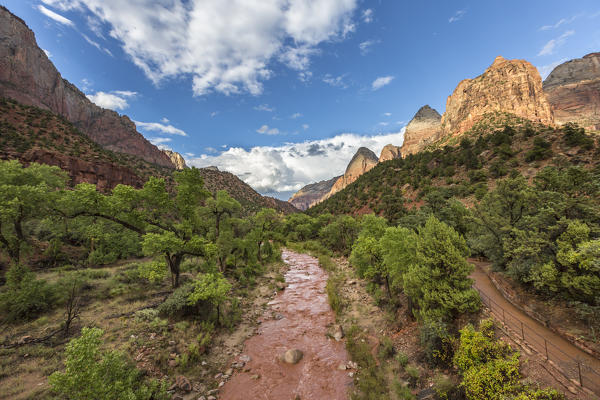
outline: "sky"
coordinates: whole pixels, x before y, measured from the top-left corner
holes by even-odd
[[[147,139],[159,146],[182,153],[188,165],[202,167],[214,165],[237,175],[259,192],[285,199],[304,185],[342,174],[357,148],[364,145],[379,154],[384,144],[402,144],[404,127],[421,106],[428,104],[443,114],[446,100],[460,81],[480,75],[498,56],[530,60],[545,78],[557,64],[600,50],[600,3],[596,0],[561,1],[547,0],[431,1],[371,0],[0,0],[1,4],[26,21],[35,34],[38,42],[64,77],[76,85],[96,104],[129,116]]]

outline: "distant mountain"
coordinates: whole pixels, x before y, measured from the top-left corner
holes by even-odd
[[[334,184],[340,176],[328,180],[324,180],[319,182],[310,184],[305,186],[293,195],[288,201],[291,204],[300,210],[305,210],[322,200],[325,195],[329,193]]]
[[[175,168],[168,156],[148,141],[137,131],[134,123],[126,116],[121,116],[116,112],[99,107],[91,102],[79,89],[62,77],[43,50],[38,47],[34,34],[27,26],[23,20],[17,17],[4,7],[0,5],[0,97],[12,98],[23,104],[35,106],[62,116],[98,144],[108,150],[137,156],[151,163],[166,167]]]
[[[361,146],[350,161],[345,171],[344,175],[316,183],[310,184],[304,187],[290,198],[288,202],[294,205],[301,210],[305,210],[326,199],[353,183],[356,179],[379,163],[399,158],[401,157],[400,147],[388,143],[383,149],[379,157],[371,150]]]
[[[572,122],[576,123],[588,130],[600,130],[600,53],[591,53],[579,59],[568,61],[556,67],[550,74],[543,83],[543,89],[552,108],[556,123],[561,124]]]
[[[420,151],[427,145],[439,139],[442,134],[441,123],[441,116],[436,110],[431,108],[428,104],[420,108],[406,127],[405,131],[403,144],[401,149],[402,157],[406,157],[410,154],[414,154]]]
[[[165,149],[161,150],[167,155],[177,170],[181,170],[187,167],[184,158],[178,153],[171,150]]]

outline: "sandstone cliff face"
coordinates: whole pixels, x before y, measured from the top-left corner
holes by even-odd
[[[304,211],[322,200],[324,196],[328,194],[335,183],[340,177],[339,176],[328,180],[326,180],[311,184],[305,186],[293,195],[288,201],[290,203],[297,208]]]
[[[591,53],[582,58],[569,61],[562,64],[555,68],[543,83],[543,88],[554,113],[555,122],[560,125],[569,122],[576,123],[588,130],[600,130],[600,53]]]
[[[489,68],[481,75],[474,79],[467,79],[462,81],[447,100],[446,109],[441,121],[444,135],[459,135],[467,131],[480,119],[487,113],[498,111],[510,113],[529,120],[553,126],[554,120],[550,105],[543,91],[541,78],[536,68],[528,62],[523,60],[507,60],[499,56]]]
[[[434,109],[427,105],[421,107],[407,126],[405,131],[403,144],[401,148],[402,157],[406,157],[410,154],[414,154],[424,149],[429,144],[439,139],[442,135],[441,122],[441,115]]]
[[[392,144],[389,144],[385,146],[382,150],[378,161],[381,162],[387,161],[395,159],[401,158],[401,154],[400,147],[396,146]]]
[[[134,123],[126,116],[120,116],[116,112],[98,107],[87,99],[85,95],[69,82],[64,80],[45,54],[37,45],[34,34],[21,19],[15,16],[0,5],[0,97],[9,97],[27,105],[32,105],[51,111],[64,117],[97,143],[109,150],[135,155],[149,162],[173,168],[170,158],[149,142],[137,131]]]
[[[327,195],[323,199],[323,200],[330,197],[343,189],[355,181],[360,176],[371,169],[378,164],[378,157],[371,150],[361,146],[353,157],[346,169],[344,175],[338,178]]]
[[[162,150],[169,158],[177,170],[182,170],[186,168],[187,168],[184,158],[179,153],[169,150],[166,149]]]

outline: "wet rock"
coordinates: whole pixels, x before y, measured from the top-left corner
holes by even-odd
[[[189,392],[192,390],[192,386],[189,380],[184,376],[177,376],[176,379],[175,383],[178,388],[184,391]]]
[[[342,326],[338,324],[334,326],[334,331],[333,336],[336,341],[340,341],[345,336],[344,333]]]
[[[303,357],[303,353],[301,350],[295,349],[289,349],[284,353],[283,357],[283,361],[289,364],[297,364]]]

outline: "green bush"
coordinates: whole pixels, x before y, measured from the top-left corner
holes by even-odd
[[[388,337],[384,337],[380,343],[379,345],[378,352],[378,357],[383,360],[392,358],[395,353],[394,345],[393,344],[392,340]]]
[[[96,328],[84,328],[80,337],[70,341],[66,348],[65,372],[54,372],[48,379],[53,392],[66,399],[74,400],[166,400],[170,397],[166,391],[167,383],[154,380],[146,382],[142,379],[142,373],[128,362],[123,353],[116,351],[104,352],[99,349],[102,343],[103,330]]]
[[[35,274],[26,267],[19,265],[14,265],[6,272],[6,285],[0,293],[0,310],[5,320],[11,321],[31,319],[44,312],[54,307],[57,299],[54,288],[44,280],[36,279]]]
[[[154,284],[162,282],[167,276],[167,268],[164,262],[156,261],[153,261],[140,264],[139,265],[137,270],[139,277],[149,280],[149,282]]]

